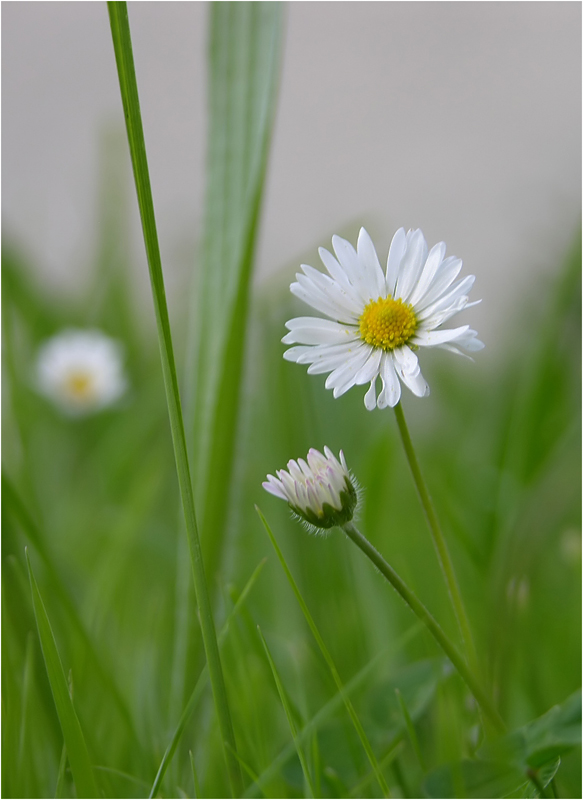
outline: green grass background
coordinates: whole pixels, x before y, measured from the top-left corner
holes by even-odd
[[[461,682],[404,604],[340,531],[313,537],[292,520],[284,504],[262,491],[262,479],[312,447],[341,449],[364,490],[359,526],[455,639],[456,626],[391,411],[367,413],[358,387],[335,401],[320,377],[282,359],[285,320],[306,311],[288,294],[295,264],[252,294],[249,290],[275,87],[249,53],[258,53],[277,72],[280,20],[224,3],[213,12],[209,58],[215,131],[210,140],[206,237],[198,261],[195,303],[176,302],[172,323],[202,538],[217,629],[221,628],[258,565],[261,571],[231,620],[220,651],[247,796],[307,797],[302,769],[257,625],[262,631],[288,700],[317,795],[325,797],[381,797],[368,760],[254,508],[261,506],[350,695],[394,797],[446,796],[439,767],[475,757],[480,735],[479,717]],[[48,293],[17,249],[5,241],[3,252],[3,759],[4,797],[78,797],[41,649],[25,558],[25,546],[48,615],[100,793],[106,797],[147,797],[173,732],[204,665],[155,331],[135,301],[119,188],[113,176],[105,181],[93,281],[83,296],[68,300]],[[431,352],[422,365],[433,392],[429,400],[402,399],[414,442],[450,548],[473,628],[483,671],[509,729],[516,729],[567,699],[581,684],[580,246],[567,244],[554,281],[528,292],[506,330],[496,358],[470,362]],[[34,391],[34,357],[43,339],[70,325],[98,327],[124,343],[131,390],[119,406],[87,419],[67,419]],[[159,790],[159,797],[227,796],[228,784],[210,690],[205,684]],[[527,796],[533,786],[491,771],[477,789],[460,771],[456,796]],[[552,791],[565,798],[581,794],[580,749],[565,746]],[[110,176],[115,150],[105,148],[103,173]],[[395,690],[399,689],[414,726],[410,732]],[[233,242],[231,264],[216,242]],[[263,127],[255,123],[262,102],[268,103]],[[207,302],[203,325],[191,323]]]

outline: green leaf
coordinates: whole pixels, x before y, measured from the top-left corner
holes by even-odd
[[[521,785],[525,783],[525,776],[517,766],[503,762],[471,760],[466,760],[453,764],[445,765],[431,772],[427,777],[423,786],[426,796],[433,798],[488,798],[505,797],[517,791]]]
[[[187,372],[187,426],[192,426],[194,462],[203,549],[210,577],[220,566],[229,502],[225,495],[233,469],[249,305],[249,294],[279,74],[282,31],[282,8],[280,3],[222,2],[210,4],[209,83],[210,119],[207,159],[208,164],[205,219],[200,273],[197,277],[191,317],[193,327],[189,334],[190,357]]]
[[[457,797],[478,798],[509,796],[538,797],[553,778],[560,765],[560,756],[581,742],[581,690],[569,697],[563,704],[553,707],[546,714],[514,732],[483,745],[478,752],[480,759],[463,761],[443,766],[435,770],[427,777],[424,786],[429,797]]]
[[[68,685],[49,620],[33,573],[27,551],[26,555],[34,610],[41,647],[56,708],[78,797],[89,798],[98,798],[99,794],[83,733],[69,693]]]
[[[541,717],[502,738],[487,743],[479,750],[479,755],[485,758],[497,758],[516,763],[526,768],[530,767],[536,769],[554,761],[574,747],[581,744],[581,690],[578,690],[563,703],[553,707]]]

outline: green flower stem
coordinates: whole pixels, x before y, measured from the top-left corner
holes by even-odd
[[[358,530],[352,522],[348,522],[342,528],[347,535],[363,552],[392,585],[415,614],[422,621],[456,669],[466,684],[484,713],[498,733],[504,732],[505,727],[504,723],[490,699],[483,689],[461,654],[447,636],[434,618],[417,597],[374,547]]]
[[[446,582],[457,621],[465,647],[469,662],[473,670],[479,671],[479,663],[469,623],[447,546],[431,499],[420,469],[405,419],[401,402],[394,407],[397,422],[405,451],[414,480],[429,526],[437,553],[440,566]]]
[[[195,590],[200,617],[201,629],[229,779],[233,796],[240,796],[242,789],[242,777],[236,754],[236,746],[218,647],[198,533],[179,391],[163,277],[139,102],[126,2],[108,2],[108,7],[121,93],[151,281],[160,349],[163,375],[179,484],[186,525]]]

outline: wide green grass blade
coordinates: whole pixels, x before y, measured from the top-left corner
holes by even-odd
[[[34,610],[41,647],[56,708],[78,797],[89,798],[96,798],[100,796],[94,776],[91,762],[81,727],[69,693],[69,689],[50,624],[32,569],[27,550],[26,555]]]
[[[226,495],[234,463],[249,304],[249,294],[259,222],[262,195],[272,128],[280,63],[282,28],[282,3],[222,2],[210,4],[209,81],[210,127],[208,140],[206,210],[200,272],[195,283],[189,340],[187,426],[193,425],[193,452],[203,548],[209,576],[214,575],[221,562],[229,504]]]
[[[287,718],[295,748],[301,765],[305,780],[310,792],[309,797],[313,798],[317,796],[314,787],[304,752],[298,738],[298,733],[293,716],[292,710],[280,676],[263,634],[258,625],[258,632],[262,642],[273,676]]]
[[[155,218],[132,49],[127,3],[109,2],[108,7],[126,125],[150,275],[165,389],[177,471],[189,545],[195,590],[200,616],[201,628],[224,752],[232,794],[239,795],[242,784],[241,772],[237,761],[232,754],[237,750],[219,653],[198,533],[178,383]]]
[[[388,786],[379,766],[371,745],[349,697],[346,692],[335,664],[325,644],[311,615],[271,530],[260,509],[256,505],[256,510],[268,534],[280,562],[308,625],[329,668],[357,734],[365,751],[378,782],[385,797],[390,796]]]

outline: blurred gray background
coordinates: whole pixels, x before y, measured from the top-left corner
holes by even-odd
[[[258,284],[279,270],[288,283],[302,259],[320,267],[316,246],[329,246],[333,232],[354,232],[363,223],[374,238],[382,262],[396,227],[421,227],[430,246],[442,239],[477,277],[473,298],[484,297],[470,319],[486,342],[492,344],[521,299],[545,290],[578,228],[581,207],[581,3],[573,2],[287,2],[284,63],[259,247]],[[78,289],[95,257],[97,192],[103,132],[124,123],[105,2],[3,2],[2,6],[3,232],[27,254],[45,283],[63,291]],[[171,289],[182,284],[193,263],[202,220],[206,119],[206,30],[209,7],[203,2],[131,2],[130,20],[163,259]],[[145,282],[147,273],[134,197],[131,193],[133,257]]]

